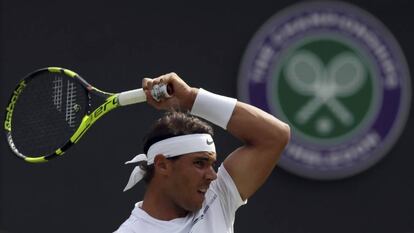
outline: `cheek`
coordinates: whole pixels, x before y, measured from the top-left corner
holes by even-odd
[[[195,186],[197,183],[198,176],[192,171],[186,170],[188,171],[183,171],[178,174],[175,177],[175,182],[177,186],[177,188],[185,189],[189,189]]]
[[[171,188],[174,189],[181,198],[188,198],[192,196],[193,195],[195,195],[199,187],[202,182],[202,174],[194,168],[195,169],[183,169],[177,172],[174,177],[174,181]]]
[[[185,169],[177,170],[172,180],[170,189],[174,200],[180,207],[188,211],[195,211],[201,208],[204,197],[198,193],[198,189],[199,189],[203,182],[203,172],[201,169],[197,169],[192,167],[190,168],[186,167]]]

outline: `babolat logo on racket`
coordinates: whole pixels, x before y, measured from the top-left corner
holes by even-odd
[[[98,108],[93,112],[93,116],[94,118],[98,118],[104,113],[105,113],[113,108],[114,105],[115,107],[118,103],[116,102],[118,101],[117,98],[112,98],[112,100],[105,103]]]
[[[20,82],[16,89],[14,91],[9,104],[6,109],[7,113],[6,112],[6,117],[5,121],[4,126],[7,131],[11,131],[11,121],[14,108],[20,94],[22,92],[26,85],[24,80],[21,82]]]
[[[368,13],[354,6],[340,2],[315,2],[297,4],[272,17],[259,31],[249,45],[240,70],[239,85],[240,98],[273,114],[290,124],[293,132],[293,137],[280,161],[282,167],[296,174],[317,179],[333,179],[346,177],[361,172],[381,159],[396,141],[403,128],[408,116],[411,95],[410,88],[410,80],[407,63],[396,41],[387,29],[376,19]]]

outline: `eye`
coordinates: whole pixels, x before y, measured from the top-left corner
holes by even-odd
[[[194,162],[194,163],[196,166],[201,168],[204,167],[205,163],[205,161],[199,160],[195,161]]]

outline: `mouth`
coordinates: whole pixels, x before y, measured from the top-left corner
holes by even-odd
[[[203,196],[205,196],[206,192],[207,192],[208,188],[201,188],[196,191]]]

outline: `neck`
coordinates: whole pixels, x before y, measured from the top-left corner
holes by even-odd
[[[141,208],[148,214],[152,217],[161,220],[167,221],[178,218],[185,217],[189,212],[181,208],[173,202],[171,198],[167,196],[169,194],[165,190],[161,190],[159,185],[153,185],[149,184],[146,191],[144,195],[143,203]],[[155,182],[150,182],[153,183]]]

